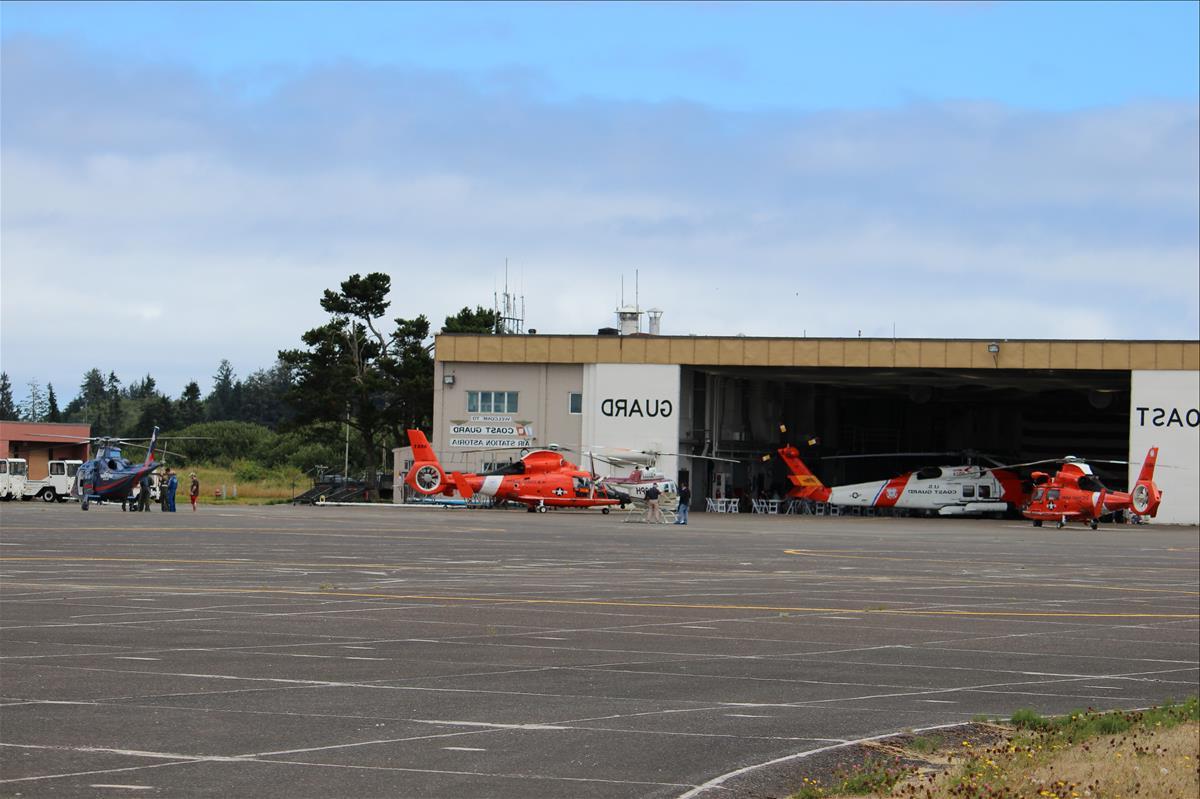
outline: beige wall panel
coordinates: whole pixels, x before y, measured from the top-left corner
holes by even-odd
[[[1022,367],[1028,369],[1046,369],[1050,368],[1050,345],[1046,342],[1027,342],[1023,344],[1024,357]]]
[[[1009,369],[1018,369],[1024,367],[1024,343],[1020,342],[1015,342],[999,341],[998,344],[1000,351],[996,355],[994,363],[998,368]]]
[[[1156,344],[1149,342],[1135,342],[1130,344],[1130,368],[1134,370],[1154,370],[1157,368],[1156,363]]]
[[[671,359],[671,350],[670,341],[666,339],[654,338],[650,338],[645,340],[645,359],[647,363],[656,363],[660,364],[675,363]]]
[[[711,338],[699,338],[695,340],[695,358],[694,363],[700,365],[717,365],[719,362],[719,340]]]
[[[621,358],[621,362],[626,363],[644,363],[646,351],[646,339],[639,337],[622,337]]]
[[[491,336],[478,339],[478,348],[477,359],[481,362],[495,362],[502,361],[502,342],[500,338],[495,336]]]
[[[816,366],[820,364],[821,356],[821,344],[819,340],[811,339],[803,339],[794,341],[793,358],[793,365],[798,366]]]
[[[948,341],[946,344],[946,368],[966,368],[972,366],[972,342],[958,341]]]
[[[719,340],[718,361],[719,365],[732,365],[736,366],[743,365],[744,361],[744,340],[739,338],[725,338]]]
[[[744,365],[751,366],[763,366],[768,365],[769,361],[768,352],[768,341],[765,339],[746,339],[744,342]]]
[[[869,365],[869,342],[859,339],[848,340],[844,344],[844,365],[848,367],[864,367]]]
[[[532,363],[546,363],[550,362],[549,351],[549,340],[547,337],[535,336],[526,337],[525,356],[526,361]]]
[[[1076,342],[1070,341],[1058,341],[1050,343],[1050,368],[1061,369],[1072,369],[1076,368]]]
[[[999,359],[999,353],[994,354],[988,351],[988,347],[991,342],[984,342],[970,342],[971,362],[972,368],[985,369],[992,369],[997,368]]]
[[[507,335],[498,337],[501,342],[501,354],[505,362],[512,363],[521,363],[526,362],[526,336],[519,336]]]
[[[684,339],[669,339],[670,353],[670,363],[683,364],[690,364],[696,362],[696,339],[692,338]]]
[[[549,361],[556,363],[568,363],[573,361],[572,339],[563,337],[553,337],[549,339]]]
[[[600,339],[588,337],[574,337],[572,340],[572,363],[596,363],[599,357],[599,343]]]
[[[1130,360],[1130,347],[1128,342],[1104,342],[1102,346],[1101,368],[1112,370],[1123,370],[1129,368]]]
[[[1078,342],[1076,349],[1076,368],[1081,369],[1099,369],[1103,368],[1103,342]]]
[[[1183,368],[1183,348],[1181,344],[1172,342],[1159,342],[1157,346],[1156,361],[1158,370],[1177,370]]]
[[[820,366],[841,366],[845,365],[845,341],[838,339],[824,339],[819,341],[819,349],[818,362]]]
[[[1200,370],[1200,342],[1191,342],[1183,344],[1183,361],[1182,368],[1188,370]]]
[[[454,358],[447,357],[443,360],[453,360],[457,362],[469,362],[478,360],[479,339],[475,337],[469,338],[458,338],[454,345]]]
[[[606,336],[597,338],[596,359],[597,362],[608,363],[619,363],[621,360],[621,342],[619,336]]]
[[[889,367],[895,365],[896,353],[896,342],[888,340],[873,340],[868,343],[868,360],[870,366]]]
[[[920,347],[918,342],[907,340],[903,340],[895,342],[895,366],[900,367],[916,367],[920,366]]]
[[[450,336],[435,336],[435,360],[440,360],[451,361],[456,360],[455,354],[457,338]]]
[[[920,366],[924,368],[945,368],[947,359],[946,348],[946,342],[942,341],[921,341],[919,345],[920,349]]]
[[[794,363],[793,358],[794,350],[793,341],[788,339],[772,339],[767,342],[768,348],[768,365],[775,366],[790,366]]]

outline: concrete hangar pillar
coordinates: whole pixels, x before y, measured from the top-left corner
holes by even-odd
[[[452,423],[488,415],[467,410],[465,390],[490,393],[495,423],[489,445],[506,435],[519,440],[518,422],[527,422],[528,445],[605,446],[734,457],[737,465],[682,460],[658,463],[664,471],[687,470],[695,495],[770,492],[784,487],[779,465],[760,458],[785,442],[819,441],[804,452],[819,477],[829,484],[881,478],[923,465],[946,465],[983,452],[1011,462],[1076,455],[1095,459],[1140,461],[1145,455],[1144,437],[1160,442],[1160,463],[1174,467],[1155,475],[1167,493],[1160,521],[1200,523],[1195,487],[1200,481],[1196,387],[1200,368],[1200,342],[819,339],[628,336],[478,336],[442,334],[437,337],[434,446],[441,454],[451,449],[466,468],[477,468],[461,439],[451,448]],[[1096,465],[1097,473],[1113,489],[1124,489],[1135,466]],[[517,392],[517,415],[494,412],[497,391]]]

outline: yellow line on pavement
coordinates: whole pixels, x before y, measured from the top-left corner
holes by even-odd
[[[404,594],[339,591],[312,591],[289,589],[245,588],[212,588],[184,586],[160,586],[51,583],[32,583],[5,581],[6,586],[63,590],[125,590],[137,592],[159,592],[269,595],[401,600],[407,601],[464,602],[515,605],[533,605],[716,610],[877,615],[1072,619],[1077,618],[1152,619],[1200,619],[1200,614],[1142,613],[1101,613],[1046,611],[980,611],[826,607],[748,605],[736,604],[641,602],[618,600],[583,600],[544,597],[526,598],[448,595]]]

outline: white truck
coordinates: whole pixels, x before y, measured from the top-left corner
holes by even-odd
[[[0,499],[8,501],[23,497],[27,474],[27,460],[19,458],[0,459]]]
[[[30,480],[26,479],[21,496],[23,500],[29,500],[35,497],[40,497],[44,502],[65,501],[72,496],[76,477],[82,461],[78,460],[57,460],[48,462],[48,474],[46,478],[39,480]]]

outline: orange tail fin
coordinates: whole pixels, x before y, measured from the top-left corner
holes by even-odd
[[[799,452],[792,444],[778,450],[779,455],[786,465],[789,472],[788,477],[793,486],[788,493],[789,497],[814,500],[820,502],[827,501],[830,495],[830,489],[822,484],[820,480],[813,474],[799,457]]]
[[[405,479],[405,483],[419,493],[427,495],[442,493],[449,495],[453,493],[454,487],[446,478],[435,453],[423,432],[416,430],[408,430],[407,434],[412,450],[414,463]]]
[[[1130,503],[1132,508],[1138,515],[1143,516],[1155,517],[1162,498],[1162,492],[1152,480],[1158,453],[1158,447],[1152,447],[1148,452],[1135,485],[1130,493]]]

